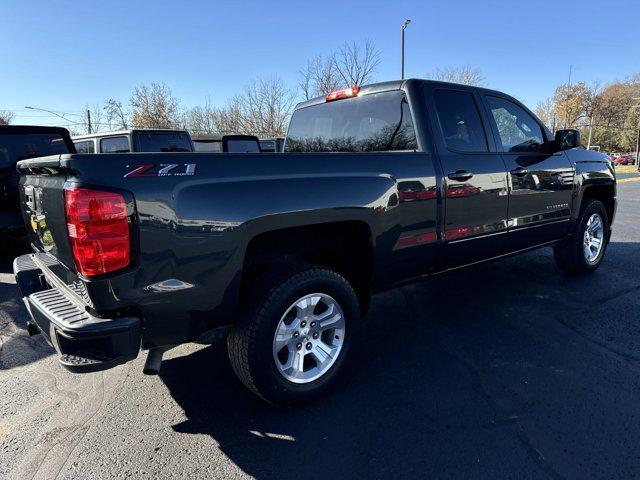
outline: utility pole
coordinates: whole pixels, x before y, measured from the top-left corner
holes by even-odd
[[[572,68],[572,64],[570,64],[569,69],[569,77],[568,79],[566,100],[567,104],[565,110],[565,119],[563,128],[566,129],[568,125],[569,109],[570,105],[571,91],[571,86]]]
[[[401,28],[401,79],[404,79],[404,68],[405,48],[405,30],[408,25],[411,21],[410,19],[406,19],[403,24]]]
[[[91,134],[92,132],[91,117],[90,110],[88,109],[86,110],[87,118],[87,126],[88,134]]]
[[[638,121],[638,128],[636,142],[636,148],[635,150],[636,156],[634,164],[637,166],[640,172],[640,97],[633,97],[632,99],[639,102],[637,105],[632,106],[632,109],[637,109]]]

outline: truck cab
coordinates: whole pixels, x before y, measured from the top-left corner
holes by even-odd
[[[117,153],[140,152],[190,152],[195,151],[189,133],[184,130],[158,129],[132,129],[110,132],[102,132],[93,134],[74,136],[72,139],[78,153]]]

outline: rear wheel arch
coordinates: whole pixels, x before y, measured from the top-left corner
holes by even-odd
[[[240,287],[240,305],[253,285],[261,276],[275,265],[296,262],[308,262],[331,269],[344,277],[354,287],[364,314],[369,307],[372,284],[373,266],[373,240],[370,226],[365,221],[355,220],[304,225],[278,229],[260,233],[251,238],[246,247],[243,260]]]

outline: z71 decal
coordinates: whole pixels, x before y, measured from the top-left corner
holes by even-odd
[[[123,176],[124,178],[145,177],[183,176],[192,176],[195,174],[196,164],[131,164],[126,166],[130,170]]]

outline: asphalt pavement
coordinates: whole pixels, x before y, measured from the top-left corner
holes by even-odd
[[[290,411],[274,410],[249,393],[233,375],[222,346],[185,345],[168,352],[159,377],[142,375],[143,356],[124,366],[96,374],[74,375],[59,367],[53,351],[40,336],[28,337],[25,330],[26,313],[10,274],[10,260],[0,261],[0,479],[197,478],[475,478],[632,478],[640,476],[640,202],[640,181],[619,184],[619,207],[613,235],[603,266],[592,276],[579,278],[564,277],[555,266],[550,249],[439,277],[376,296],[339,387],[331,395],[307,407]]]

